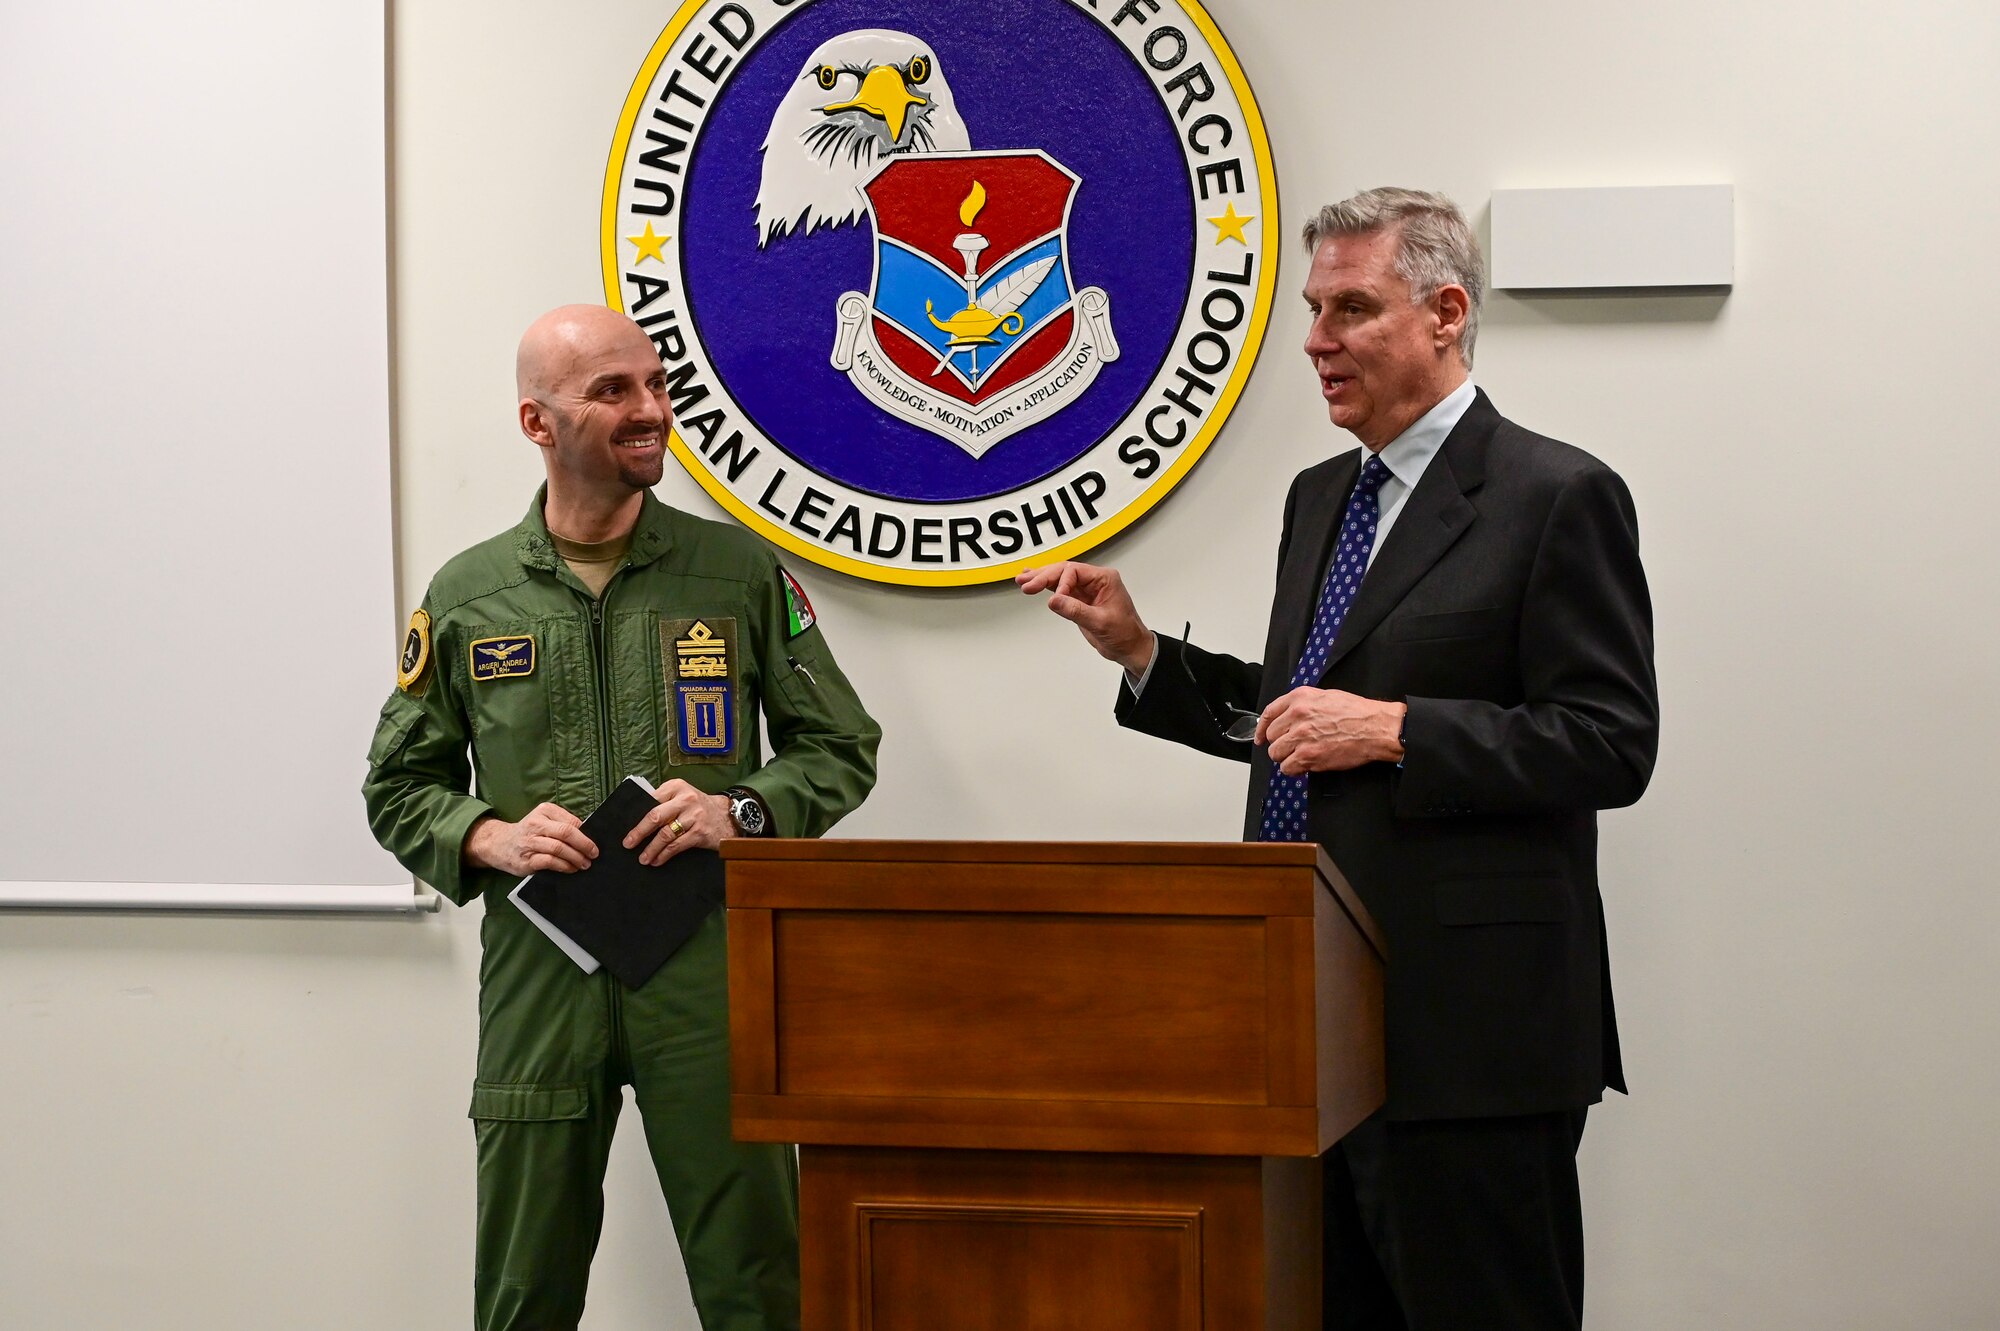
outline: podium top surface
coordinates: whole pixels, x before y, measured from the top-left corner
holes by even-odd
[[[1314,843],[1076,841],[1072,842],[863,839],[773,839],[725,838],[720,849],[726,859],[769,861],[795,860],[960,863],[1180,864],[1233,866],[1251,868],[1319,867],[1326,876],[1333,876],[1333,865],[1320,847]]]
[[[1188,914],[1311,916],[1313,895],[1320,886],[1331,894],[1379,956],[1387,954],[1379,928],[1325,851],[1315,843],[1200,842],[1077,842],[725,838],[720,847],[729,872],[728,905],[733,908],[912,910],[916,909],[1086,912],[1148,910]]]

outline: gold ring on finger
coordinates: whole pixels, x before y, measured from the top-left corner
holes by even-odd
[[[669,822],[668,829],[673,839],[676,839],[686,830],[677,818]]]

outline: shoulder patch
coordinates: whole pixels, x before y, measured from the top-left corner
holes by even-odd
[[[426,685],[432,656],[431,631],[431,618],[426,610],[419,608],[413,612],[399,659],[397,680],[399,688],[408,693],[421,693]]]
[[[779,570],[784,583],[788,613],[788,640],[796,638],[816,625],[816,614],[804,590],[793,576],[781,566]]]

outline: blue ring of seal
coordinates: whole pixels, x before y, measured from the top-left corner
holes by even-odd
[[[1171,349],[1192,285],[1196,217],[1186,160],[1167,107],[1141,64],[1102,27],[1065,0],[1021,0],[1005,5],[888,0],[819,0],[789,15],[741,62],[718,95],[688,167],[682,245],[686,299],[694,327],[724,388],[761,432],[806,468],[876,497],[949,504],[1007,494],[1051,475],[1100,442],[1138,402]],[[868,289],[875,240],[869,220],[783,236],[760,250],[754,217],[763,137],[784,92],[815,48],[835,35],[863,28],[900,29],[930,44],[951,86],[974,151],[1039,147],[1080,177],[1066,241],[1075,284],[1105,288],[1122,353],[1078,401],[973,458],[951,441],[891,416],[866,399],[829,360],[840,293]]]

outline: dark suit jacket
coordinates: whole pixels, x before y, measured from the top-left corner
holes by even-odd
[[[1650,607],[1630,493],[1617,475],[1589,454],[1514,426],[1480,392],[1408,498],[1348,612],[1319,686],[1408,704],[1404,762],[1310,776],[1308,826],[1375,915],[1387,938],[1387,1117],[1410,1119],[1525,1114],[1586,1105],[1624,1084],[1612,1005],[1597,877],[1595,810],[1631,804],[1648,784],[1659,728]],[[1213,714],[1222,702],[1257,711],[1289,688],[1361,455],[1358,449],[1301,473],[1289,495],[1264,665],[1192,648],[1166,637],[1141,697],[1120,685],[1120,723],[1251,764],[1244,836],[1255,838],[1271,766],[1264,750],[1224,740]]]

